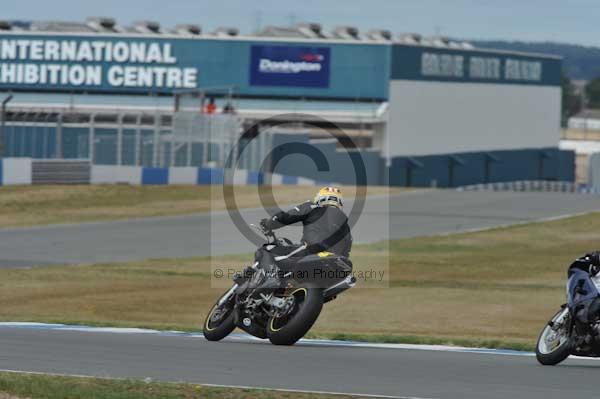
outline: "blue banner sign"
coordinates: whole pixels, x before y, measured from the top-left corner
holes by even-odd
[[[330,49],[326,47],[274,46],[253,45],[251,49],[250,74],[250,84],[258,86],[279,86],[312,87],[324,88],[329,87],[330,69]]]

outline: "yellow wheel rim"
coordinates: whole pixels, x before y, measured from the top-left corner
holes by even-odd
[[[276,332],[281,330],[285,325],[279,328],[275,328],[274,325],[274,323],[277,318],[273,317],[270,319],[269,326],[270,331]],[[307,289],[305,288],[297,288],[288,295],[288,296],[292,296],[298,292],[303,291],[304,293],[305,299],[307,295]]]
[[[219,306],[218,305],[218,301],[213,307],[210,312],[207,318],[206,317],[205,328],[208,331],[212,331],[216,329],[218,327],[212,328],[210,328],[209,324],[212,317],[214,313]]]
[[[217,328],[210,328],[209,325],[211,319],[214,313],[217,308],[217,305],[214,305],[206,320],[205,327],[206,330],[208,331],[212,331]]]

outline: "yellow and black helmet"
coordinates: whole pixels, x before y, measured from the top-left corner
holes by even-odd
[[[327,186],[320,189],[316,195],[314,199],[314,203],[318,206],[324,206],[328,205],[335,206],[339,208],[343,208],[343,199],[341,191],[338,187]]]

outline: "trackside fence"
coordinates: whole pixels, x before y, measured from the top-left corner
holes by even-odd
[[[504,182],[472,185],[462,186],[455,189],[458,191],[500,191],[523,192],[551,192],[574,193],[600,194],[600,188],[588,185],[565,181],[516,181],[512,182]]]

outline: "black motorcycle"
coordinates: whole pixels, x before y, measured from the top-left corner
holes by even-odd
[[[265,231],[254,226],[266,236],[266,242],[256,251],[254,264],[242,273],[234,276],[234,285],[218,300],[209,313],[204,324],[203,333],[208,341],[218,341],[226,337],[237,327],[258,338],[267,338],[275,345],[292,345],[304,336],[314,324],[322,309],[323,304],[334,299],[342,292],[354,286],[356,281],[352,274],[352,263],[345,257],[328,252],[299,256],[306,249],[306,245],[295,245],[287,238],[278,238],[273,231]]]
[[[536,358],[543,365],[555,365],[561,362],[571,355],[590,357],[600,357],[600,276],[590,272],[591,266],[589,258],[585,257],[576,260],[570,267],[568,272],[567,293],[567,303],[562,305],[560,310],[554,315],[541,332],[536,347]]]

